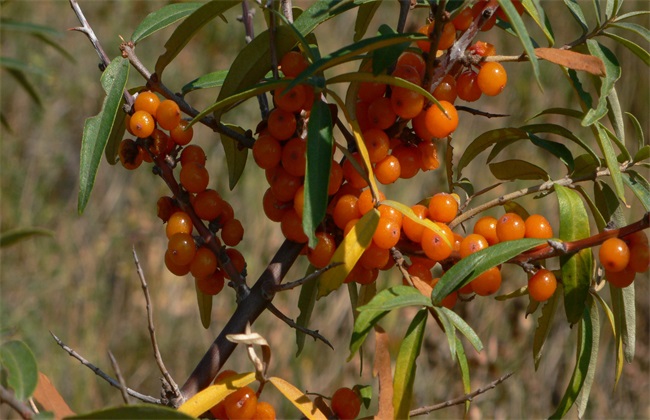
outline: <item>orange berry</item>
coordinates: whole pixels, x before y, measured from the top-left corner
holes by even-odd
[[[421,80],[424,76],[425,69],[426,67],[426,63],[422,55],[412,51],[407,51],[402,53],[398,59],[395,67],[401,67],[408,66],[414,68],[418,74]]]
[[[289,174],[283,167],[279,166],[274,171],[274,172],[269,183],[274,196],[280,201],[286,202],[292,200],[302,184],[302,178]]]
[[[478,234],[474,234],[467,235],[462,241],[460,245],[459,253],[461,258],[464,258],[489,246],[487,240],[482,236]]]
[[[289,51],[282,57],[279,64],[282,71],[286,77],[296,78],[296,77],[309,66],[309,62],[303,54],[297,51]]]
[[[285,111],[293,113],[303,109],[306,98],[306,93],[303,85],[297,85],[287,91],[287,86],[278,87],[274,92],[274,101],[277,107]]]
[[[400,177],[404,179],[409,179],[415,176],[420,171],[421,165],[421,154],[418,148],[403,144],[400,145],[392,149],[391,155],[398,159],[400,168]]]
[[[171,253],[169,250],[166,250],[164,258],[164,262],[167,269],[173,274],[177,276],[184,276],[190,272],[190,264],[181,265],[177,264],[172,260]]]
[[[332,160],[330,170],[328,185],[328,195],[332,195],[336,194],[339,190],[341,186],[343,178],[343,172],[342,168],[340,164],[334,160]]]
[[[525,238],[535,238],[548,239],[553,237],[553,230],[548,220],[543,216],[539,214],[533,214],[528,217],[525,222]]]
[[[555,276],[551,271],[544,269],[539,269],[528,281],[528,291],[531,298],[539,302],[543,302],[549,299],[554,293],[557,287],[557,281]]]
[[[304,176],[306,168],[306,141],[298,137],[295,137],[286,142],[282,148],[282,159],[281,159],[283,168],[291,175],[298,177]]]
[[[195,197],[193,204],[195,212],[201,219],[210,221],[219,217],[223,211],[224,202],[219,193],[211,189],[206,189],[206,190],[199,192]]]
[[[443,100],[449,102],[453,104],[457,97],[456,81],[451,75],[447,74],[443,78],[438,85],[431,94],[439,101]]]
[[[478,41],[467,49],[473,53],[482,57],[487,57],[492,56],[496,54],[496,50],[493,44],[482,41]]]
[[[233,219],[234,217],[234,211],[232,207],[227,201],[223,200],[222,201],[222,209],[221,213],[217,219],[217,221],[221,226],[225,225],[228,221]]]
[[[433,30],[434,25],[432,21],[431,23],[425,25],[419,28],[418,28],[417,32],[424,35],[429,36],[430,36]],[[431,42],[428,40],[423,40],[421,41],[416,41],[417,45],[422,51],[426,53],[430,52],[431,46]]]
[[[195,255],[190,264],[190,271],[195,278],[205,277],[209,276],[214,273],[217,268],[217,260],[215,255],[209,248],[205,247],[201,247],[196,250]]]
[[[375,163],[380,161],[387,156],[390,148],[390,142],[387,134],[382,130],[373,128],[365,131],[363,133],[364,142],[368,151],[370,163]]]
[[[453,309],[458,299],[458,291],[453,291],[448,295],[444,298],[442,299],[441,304],[442,306],[447,308],[449,309]],[[435,287],[440,279],[441,278],[434,278],[434,280],[433,278],[430,286]]]
[[[450,102],[444,101],[439,101],[440,104],[449,116],[448,117],[435,104],[428,108],[425,122],[427,130],[436,138],[442,138],[446,137],[456,130],[458,123],[458,114],[455,107]]]
[[[622,270],[617,272],[613,272],[605,270],[605,276],[608,282],[613,286],[620,288],[624,288],[632,284],[634,280],[636,273],[635,271],[627,269]]]
[[[268,117],[267,124],[268,130],[270,135],[281,141],[291,138],[295,133],[297,126],[297,122],[294,114],[283,110],[279,108],[275,108],[270,113]]]
[[[362,191],[358,198],[358,209],[361,215],[363,216],[375,206],[375,202],[372,194],[372,192],[369,188]],[[385,195],[379,190],[377,200],[381,201],[386,199]]]
[[[457,94],[458,98],[468,102],[473,102],[479,99],[482,93],[482,92],[477,83],[477,73],[472,70],[470,70],[460,74],[456,80],[456,86]]]
[[[524,6],[520,0],[513,0],[512,3],[516,10],[519,15],[521,16],[525,10]],[[496,16],[500,19],[506,22],[510,22],[507,16],[500,6],[496,12]]]
[[[179,106],[172,100],[167,99],[167,100],[162,101],[158,107],[156,114],[156,119],[160,127],[166,130],[173,130],[177,126],[178,126],[181,120],[181,114]]]
[[[118,149],[118,154],[120,162],[125,169],[132,170],[137,169],[142,163],[143,157],[138,146],[134,140],[130,139],[125,139],[120,142]]]
[[[463,31],[469,28],[474,19],[474,17],[472,14],[471,8],[464,8],[452,21],[453,24],[456,30]]]
[[[357,95],[360,100],[364,101],[369,103],[379,98],[384,96],[387,87],[385,83],[367,82],[360,83]]]
[[[173,213],[179,211],[177,206],[172,198],[167,196],[162,196],[157,201],[157,216],[165,223],[167,222]]]
[[[392,107],[390,98],[381,97],[369,103],[368,110],[368,114],[369,122],[372,127],[384,130],[392,126],[395,121],[397,116]]]
[[[474,5],[471,10],[475,19],[479,15],[483,13],[484,9],[488,4],[488,0],[481,0]],[[495,12],[482,26],[480,29],[482,31],[487,31],[491,29],[495,25],[497,16]]]
[[[305,243],[308,241],[308,237],[304,232],[302,224],[302,219],[296,212],[292,207],[283,216],[281,222],[281,230],[286,239],[296,242],[301,243]]]
[[[193,229],[193,223],[189,215],[182,211],[177,211],[170,216],[167,222],[166,229],[166,235],[169,240],[172,236],[177,233],[182,233],[191,234]]]
[[[203,191],[206,189],[209,182],[209,174],[206,167],[196,162],[190,162],[182,167],[179,178],[180,182],[187,191],[193,193],[198,193]]]
[[[630,259],[630,253],[628,245],[621,238],[609,238],[602,243],[599,250],[599,260],[607,272],[614,273],[624,270],[627,266]]]
[[[442,235],[430,229],[424,229],[420,242],[425,255],[432,260],[437,261],[441,261],[449,257],[452,251],[453,238],[453,234],[447,225],[437,223],[438,227],[443,229],[445,237],[449,243],[446,242]]]
[[[496,232],[497,220],[496,218],[489,216],[484,216],[479,219],[474,226],[473,233],[481,235],[486,239],[489,245],[493,245],[499,243],[499,239]]]
[[[395,246],[398,242],[400,238],[400,226],[395,221],[388,218],[384,218],[380,217],[372,239],[375,244],[380,248],[385,249],[389,249]]]
[[[234,219],[229,220],[222,226],[221,231],[221,238],[226,246],[235,246],[239,244],[243,238],[244,233],[244,229],[241,223],[238,219],[232,218]]]
[[[384,158],[375,164],[373,171],[378,182],[382,184],[386,185],[390,184],[394,182],[400,177],[401,173],[401,168],[399,160],[394,155],[389,155]]]
[[[647,271],[650,264],[650,256],[647,237],[643,231],[638,231],[623,238],[622,238],[628,245],[630,252],[630,258],[627,269],[640,273]]]
[[[193,238],[190,234],[184,233],[176,233],[170,237],[167,249],[169,252],[171,261],[178,266],[185,266],[191,263],[196,253],[196,246]]]
[[[343,163],[342,168],[343,174],[343,178],[354,187],[360,189],[367,187],[368,183],[352,164],[351,159],[346,159]],[[364,164],[358,152],[356,152],[351,155],[357,163],[360,168],[364,169]]]
[[[271,188],[268,188],[265,193],[263,197],[263,209],[266,216],[272,221],[276,222],[280,222],[284,214],[291,206],[291,202],[282,202],[276,199],[271,190]]]
[[[425,227],[405,216],[402,223],[402,228],[406,236],[413,242],[420,243]],[[410,207],[415,214],[418,218],[423,220],[428,217],[428,207],[418,204]]]
[[[331,404],[332,411],[341,419],[355,419],[359,414],[361,406],[361,400],[358,394],[351,389],[346,387],[343,387],[336,390],[332,397]]]
[[[296,193],[293,200],[293,207],[297,213],[301,218],[303,217],[304,205],[304,189],[305,191],[304,184],[300,186],[300,187]]]
[[[257,397],[255,392],[249,387],[245,386],[228,395],[224,400],[224,405],[227,416],[231,419],[251,419],[255,416],[257,405]]]
[[[471,281],[471,287],[474,293],[481,296],[486,296],[491,295],[495,293],[499,290],[502,280],[501,272],[498,267],[492,267]]]
[[[404,119],[411,119],[418,115],[422,110],[425,103],[423,95],[407,88],[399,87],[393,87],[390,99],[392,108],[392,109],[396,115]]]
[[[373,241],[369,246],[363,253],[358,261],[364,268],[369,269],[379,269],[388,264],[390,257],[390,250],[378,247]]]
[[[243,256],[237,249],[233,248],[227,248],[225,252],[228,258],[231,262],[233,266],[238,273],[243,273],[246,267],[246,262]],[[222,271],[225,278],[230,279],[230,277],[226,271]]]
[[[150,136],[153,132],[155,128],[156,123],[152,115],[145,111],[136,111],[131,117],[129,123],[130,128],[134,135],[140,138],[145,138]]]
[[[388,218],[396,223],[401,227],[403,219],[403,215],[399,211],[394,208],[383,204],[378,207],[380,213],[380,217],[384,218]]]
[[[452,195],[447,193],[437,193],[430,199],[428,209],[429,207],[429,217],[430,219],[438,222],[449,223],[455,218],[458,210],[458,203]]]
[[[332,215],[334,222],[340,229],[344,229],[349,221],[360,218],[361,216],[358,205],[358,197],[350,194],[343,194],[337,201]]]
[[[426,127],[426,115],[428,111],[424,110],[414,118],[411,121],[412,126],[413,130],[417,137],[424,141],[432,141],[436,138],[430,133]]]
[[[438,45],[438,50],[445,50],[451,47],[454,43],[456,39],[456,28],[452,22],[447,22],[444,26],[442,31]]]
[[[182,166],[190,162],[195,162],[200,164],[205,165],[207,159],[204,150],[200,146],[196,145],[187,145],[182,151],[180,157],[180,161]]]
[[[502,92],[506,85],[507,81],[507,74],[503,66],[497,62],[485,62],[481,67],[477,76],[476,82],[482,93],[491,96],[495,96]]]
[[[361,264],[357,263],[349,273],[343,283],[357,282],[356,283],[363,285],[371,284],[377,279],[378,275],[378,269],[368,269],[364,268]]]
[[[151,135],[151,141],[148,147],[150,152],[155,156],[167,154],[171,152],[175,148],[176,144],[171,138],[170,136],[160,129],[156,128]]]
[[[496,232],[500,242],[521,239],[525,237],[525,223],[519,215],[515,213],[506,213],[497,220]]]
[[[193,127],[188,128],[189,122],[182,119],[170,132],[170,137],[175,143],[179,145],[184,146],[190,143],[193,137]]]
[[[258,166],[263,169],[269,169],[275,167],[280,163],[282,156],[282,147],[279,141],[270,135],[268,134],[261,134],[253,145],[252,150],[253,158]]]
[[[257,420],[276,420],[276,415],[275,410],[272,405],[267,402],[258,402],[256,408],[255,414],[253,418]]]
[[[362,132],[372,127],[372,126],[368,112],[370,102],[362,101],[358,101],[355,105],[355,112],[360,128]]]
[[[307,254],[309,262],[316,268],[323,268],[329,263],[336,249],[336,244],[333,235],[325,232],[316,232],[315,235],[318,241],[314,248],[309,248]]]
[[[411,265],[407,268],[407,272],[412,276],[418,277],[422,281],[430,285],[431,285],[433,278],[432,274],[431,269],[428,265],[418,261],[411,263]]]
[[[160,103],[160,100],[156,94],[150,91],[145,91],[139,93],[135,99],[133,107],[136,112],[141,110],[148,112],[151,116],[155,115],[158,107]]]

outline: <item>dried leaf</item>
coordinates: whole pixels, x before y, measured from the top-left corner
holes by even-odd
[[[373,376],[378,377],[379,385],[379,405],[377,414],[375,415],[375,419],[379,419],[394,418],[393,399],[393,382],[392,377],[388,335],[380,326],[375,325],[375,359],[373,369]]]
[[[535,53],[537,57],[568,68],[580,71],[584,71],[593,74],[597,76],[604,77],[606,73],[604,64],[600,58],[590,55],[583,54],[568,50],[564,50],[553,48],[536,48]]]

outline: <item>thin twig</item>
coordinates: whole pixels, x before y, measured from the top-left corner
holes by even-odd
[[[250,8],[247,0],[242,0],[242,18],[241,20],[244,26],[246,35],[245,38],[246,43],[249,44],[254,39],[255,35],[254,31],[253,18],[255,10]],[[267,118],[269,112],[269,108],[268,99],[265,92],[257,95],[260,111],[263,121]]]
[[[5,403],[7,404],[20,415],[21,418],[26,419],[31,419],[35,414],[25,403],[21,401],[16,398],[14,393],[10,391],[1,385],[0,386],[0,403]]]
[[[295,281],[282,284],[277,286],[276,291],[284,291],[293,289],[302,285],[316,278],[325,272],[333,268],[342,264],[342,262],[334,262],[336,263],[331,263],[324,267],[316,270],[308,275],[302,278]]]
[[[408,15],[411,8],[411,0],[399,0],[399,7],[400,9],[398,18],[397,29],[396,27],[397,33],[403,33],[404,31]]]
[[[51,334],[59,346],[71,356],[79,361],[83,365],[87,367],[100,377],[106,381],[112,386],[119,389],[121,388],[120,383],[116,380],[91,363],[78,353],[61,341],[55,334],[50,331]],[[142,394],[127,387],[128,394],[144,402],[155,404],[161,404],[161,400],[147,395]]]
[[[483,111],[478,110],[470,107],[460,105],[455,107],[459,111],[463,111],[467,112],[471,114],[485,117],[490,118],[494,118],[507,117],[511,115],[507,114],[495,114]]]
[[[270,49],[269,51],[271,60],[273,79],[279,79],[278,62],[277,52],[275,42],[275,38],[277,26],[275,13],[273,13],[273,4],[274,0],[267,0],[266,7],[270,10],[269,15],[269,35]]]
[[[127,390],[127,386],[118,364],[114,356],[109,349],[108,353],[110,361],[116,376],[120,385],[120,389],[124,403],[128,405],[130,404],[130,399]]]
[[[408,413],[410,417],[428,414],[428,413],[455,405],[463,404],[467,401],[472,401],[473,398],[494,388],[509,378],[515,372],[510,372],[487,385],[471,393],[441,403],[412,410]]]
[[[285,17],[289,23],[293,23],[293,11],[292,0],[280,0],[280,8],[282,13]]]
[[[270,302],[267,307],[269,311],[289,326],[314,338],[314,340],[320,340],[328,346],[333,350],[334,349],[331,343],[323,336],[316,330],[311,330],[302,326],[297,324],[296,322],[285,315],[276,307]]]
[[[163,361],[156,338],[155,329],[153,318],[153,309],[150,295],[145,277],[136,252],[135,247],[133,247],[132,252],[137,272],[145,298],[146,306],[148,328],[155,359],[161,373],[163,375],[164,379],[171,388],[174,398],[182,398],[180,391],[178,386],[169,373]]]

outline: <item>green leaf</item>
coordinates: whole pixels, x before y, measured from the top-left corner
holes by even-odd
[[[548,41],[548,46],[551,47],[554,45],[555,41],[552,27],[550,21],[541,5],[539,0],[531,0],[533,1],[524,0],[522,3],[527,13],[535,22],[541,30],[542,30]]]
[[[93,187],[98,167],[106,145],[114,130],[118,129],[123,124],[115,123],[118,119],[117,114],[121,111],[120,106],[128,77],[129,67],[128,59],[118,57],[111,62],[102,74],[101,81],[102,86],[107,95],[104,100],[100,114],[85,120],[80,155],[79,191],[78,200],[78,210],[79,214],[83,213]]]
[[[505,142],[527,138],[527,134],[524,130],[517,128],[510,127],[508,128],[504,128],[491,130],[484,133],[475,138],[465,149],[457,165],[457,177],[460,178],[462,170],[471,162],[473,161],[476,156],[489,147],[500,142]]]
[[[42,101],[38,92],[29,80],[28,80],[23,71],[21,71],[14,69],[7,69],[8,72],[25,91],[38,107],[40,109],[44,108],[43,107]]]
[[[395,418],[407,419],[408,417],[412,396],[413,387],[416,371],[416,360],[419,355],[422,344],[428,312],[426,309],[422,309],[416,314],[411,323],[401,344],[396,363],[394,377],[393,392],[393,403]]]
[[[606,223],[605,226],[611,222],[613,227],[621,227],[627,225],[623,210],[623,206],[617,198],[616,195],[609,185],[603,182],[596,181],[594,184],[594,194],[593,194],[596,206],[603,216]]]
[[[601,59],[605,65],[606,75],[603,79],[601,84],[599,101],[595,109],[589,109],[581,123],[585,127],[590,126],[602,118],[607,112],[607,97],[613,88],[616,81],[620,78],[621,72],[621,68],[615,55],[606,47],[594,40],[587,40],[588,49],[592,55]]]
[[[169,26],[189,15],[202,5],[202,3],[176,3],[167,5],[151,13],[145,17],[133,33],[131,37],[132,42],[136,44],[142,40],[156,32]]]
[[[212,295],[205,294],[199,289],[198,284],[198,280],[195,280],[195,288],[197,297],[197,301],[199,312],[200,317],[202,325],[205,329],[208,329],[211,323],[211,314],[213,299]]]
[[[225,154],[229,177],[229,186],[230,190],[233,190],[238,182],[245,168],[249,149],[245,147],[241,147],[238,141],[224,134],[220,134]],[[241,127],[229,124],[225,125],[241,134],[245,134],[245,130]]]
[[[358,308],[359,314],[355,321],[350,343],[350,354],[347,360],[350,360],[361,346],[377,322],[391,310],[407,306],[431,306],[430,300],[416,289],[409,286],[398,285],[384,290],[379,293],[367,304]]]
[[[634,127],[637,143],[637,149],[640,149],[639,150],[644,147],[645,143],[643,131],[643,129],[637,118],[632,114],[629,112],[624,113],[629,117]]]
[[[599,232],[606,228],[607,223],[599,208],[596,206],[595,202],[589,194],[585,190],[582,186],[576,186],[576,190],[581,194],[582,198],[586,201],[588,205],[595,223]]]
[[[398,202],[391,200],[384,200],[379,203],[381,205],[386,205],[396,209],[397,210],[412,221],[428,229],[432,230],[437,233],[445,240],[447,240],[445,235],[443,233],[442,229],[431,220],[427,218],[421,219],[416,215],[410,207]]]
[[[7,373],[7,383],[17,399],[21,401],[27,400],[33,393],[36,388],[38,380],[38,369],[36,360],[30,348],[24,342],[17,340],[12,340],[0,345],[0,363],[2,367]]]
[[[533,340],[533,355],[535,370],[537,370],[543,353],[545,343],[550,331],[551,330],[562,292],[562,288],[558,287],[552,297],[547,300],[542,308],[541,313],[537,319],[537,324]]]
[[[596,160],[592,155],[588,154],[583,154],[576,157],[574,161],[575,165],[574,172],[570,175],[574,178],[585,176],[592,174],[597,170],[600,165],[600,159]]]
[[[640,162],[646,160],[650,157],[650,145],[646,145],[646,146],[641,147],[637,152],[634,157],[633,162]]]
[[[212,72],[199,77],[193,80],[182,87],[181,91],[182,95],[186,95],[186,94],[195,90],[211,88],[222,86],[228,74],[228,70],[221,70]]]
[[[465,337],[474,348],[478,352],[482,351],[483,345],[480,339],[476,333],[462,317],[457,314],[452,310],[445,307],[436,307],[436,309],[441,311],[448,317],[450,321],[459,332],[465,336]]]
[[[584,112],[582,111],[567,108],[557,107],[549,108],[542,111],[530,118],[527,120],[531,120],[540,116],[545,115],[551,114],[558,115],[563,115],[568,116],[573,118],[582,119],[584,116]]]
[[[593,99],[591,96],[591,94],[585,91],[579,78],[576,71],[572,69],[563,69],[565,72],[576,92],[587,108],[591,108],[593,104]]]
[[[8,230],[0,233],[0,248],[16,244],[16,243],[34,236],[48,236],[52,237],[54,235],[53,231],[47,229],[30,227],[28,228],[20,228]]]
[[[561,136],[573,142],[578,145],[587,152],[592,155],[595,159],[600,160],[594,150],[583,140],[566,128],[556,124],[530,124],[519,127],[520,129],[532,134],[547,133]]]
[[[609,119],[614,129],[614,133],[616,138],[620,139],[621,144],[623,145],[622,152],[629,154],[624,146],[625,138],[625,130],[622,111],[621,108],[617,93],[615,86],[611,91],[607,98]]]
[[[372,51],[372,64],[373,74],[377,75],[383,72],[396,62],[399,57],[409,46],[411,42],[405,42],[405,43],[393,45]],[[395,35],[398,33],[389,26],[383,23],[379,28],[379,33],[382,35]]]
[[[328,190],[329,176],[332,160],[333,141],[331,111],[328,105],[318,97],[313,104],[308,123],[307,151],[304,194],[303,229],[309,238],[309,247],[315,247],[317,243],[315,233],[316,229],[325,216],[328,203]]]
[[[239,0],[220,0],[209,2],[194,10],[174,31],[164,46],[166,50],[158,59],[155,65],[155,71],[159,79],[162,79],[162,74],[165,69],[183,49],[196,33],[206,24],[222,14],[232,7],[241,3]]]
[[[105,159],[111,165],[116,165],[119,161],[118,156],[119,146],[124,137],[126,130],[126,113],[122,113],[118,112],[114,126],[107,141],[104,151]],[[125,102],[123,96],[118,109],[123,109],[124,104]]]
[[[597,140],[605,159],[606,166],[609,169],[611,178],[617,195],[622,202],[625,203],[624,187],[618,160],[615,152],[612,146],[611,141],[603,125],[599,123],[594,125],[597,132]]]
[[[355,31],[353,40],[356,42],[362,39],[366,32],[376,12],[381,4],[381,1],[376,1],[362,4],[357,12],[355,23]]]
[[[587,377],[590,366],[597,362],[592,357],[598,350],[593,348],[598,346],[600,324],[594,325],[593,312],[595,312],[597,318],[597,310],[591,312],[585,307],[581,316],[578,331],[577,361],[569,384],[562,399],[559,404],[556,410],[550,417],[551,419],[561,418],[565,416],[578,397]]]
[[[452,360],[455,360],[457,353],[456,348],[457,338],[455,333],[455,329],[453,325],[447,316],[445,312],[440,309],[442,307],[433,307],[434,311],[437,319],[438,319],[447,338],[448,343]]]
[[[636,171],[632,170],[627,170],[622,176],[624,183],[632,190],[635,195],[643,205],[646,211],[650,211],[650,183],[640,174]]]
[[[650,11],[645,10],[643,11],[639,11],[629,12],[622,15],[616,17],[615,22],[620,22],[626,19],[628,19],[634,17],[643,15],[650,14]]]
[[[610,292],[612,304],[612,309],[617,330],[620,332],[620,339],[623,345],[624,360],[629,363],[633,361],[635,352],[636,330],[636,312],[635,289],[634,284],[623,289],[610,286]]]
[[[497,179],[504,180],[514,180],[518,179],[525,180],[548,180],[550,175],[542,168],[526,161],[515,159],[511,159],[500,162],[489,164],[490,171]]]
[[[542,87],[539,68],[539,63],[534,51],[534,47],[525,25],[521,17],[515,8],[511,1],[503,0],[498,0],[502,10],[508,16],[510,23],[521,43],[529,59],[530,64],[533,70],[533,74],[540,88]]]
[[[639,58],[647,65],[645,66],[650,66],[650,54],[647,50],[640,46],[636,43],[630,40],[613,33],[605,31],[603,34],[619,43],[628,49]]]
[[[105,409],[65,418],[68,419],[144,419],[150,420],[161,419],[192,419],[195,418],[174,409],[159,405],[147,404],[136,404]]]
[[[0,21],[0,29],[5,30],[19,32],[23,32],[28,33],[32,35],[53,36],[57,37],[62,35],[63,33],[52,27],[28,22],[17,21],[12,19],[2,18]]]
[[[539,245],[546,243],[548,241],[541,239],[537,239],[528,238],[518,240],[503,242],[489,247],[464,258],[457,263],[444,274],[434,288],[432,294],[432,299],[435,305],[439,305],[441,300],[449,294],[463,286],[487,270]]]
[[[623,29],[634,32],[644,38],[645,42],[650,42],[650,30],[644,26],[634,23],[630,23],[627,22],[623,23],[614,23],[608,26]]]
[[[588,32],[589,28],[586,19],[582,10],[577,1],[578,0],[564,0],[565,4],[575,19],[581,27],[584,35]]]
[[[461,373],[461,378],[463,385],[463,390],[466,395],[471,393],[471,386],[470,375],[467,357],[463,347],[462,343],[458,337],[456,337],[456,357]],[[468,413],[471,401],[467,400],[465,403],[465,416]]]
[[[567,167],[570,173],[574,170],[575,166],[573,156],[570,150],[565,146],[561,143],[547,140],[541,138],[531,133],[529,137],[532,143],[536,146],[547,151],[560,159]]]
[[[578,322],[584,311],[586,299],[588,295],[593,263],[591,248],[585,248],[572,255],[565,255],[560,257],[563,284],[564,288],[564,303],[567,319],[572,324]],[[559,238],[564,241],[572,241],[585,238],[590,236],[589,219],[583,203],[578,193],[567,188],[556,184],[554,188],[558,199],[560,216],[560,223]]]
[[[318,287],[318,279],[314,279],[303,284],[300,290],[300,294],[298,302],[298,307],[300,313],[296,320],[297,325],[308,328],[312,313],[315,305]],[[304,332],[297,328],[296,329],[296,344],[297,346],[296,357],[300,355],[304,347],[306,335]],[[315,271],[315,266],[310,265],[305,273],[305,277],[311,274]]]
[[[593,332],[591,336],[591,350],[589,354],[584,356],[587,358],[587,367],[585,372],[582,386],[576,400],[579,418],[584,418],[584,416],[595,375],[600,341],[600,321],[598,308],[592,297],[588,301],[588,311]]]

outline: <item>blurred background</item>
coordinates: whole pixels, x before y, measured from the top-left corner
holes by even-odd
[[[152,357],[143,295],[134,267],[131,248],[137,251],[152,294],[155,322],[162,355],[172,376],[182,384],[230,316],[234,306],[234,293],[228,288],[214,299],[212,325],[208,330],[201,328],[192,278],[178,278],[165,270],[163,260],[166,242],[162,224],[156,216],[156,200],[169,192],[146,164],[134,172],[102,162],[89,203],[83,215],[77,213],[79,152],[84,120],[100,111],[104,93],[99,83],[98,58],[84,35],[66,30],[79,24],[67,1],[1,1],[1,19],[50,26],[55,47],[28,33],[0,27],[1,54],[28,64],[25,75],[41,102],[41,107],[5,68],[2,72],[0,101],[3,120],[0,148],[0,231],[23,227],[40,227],[53,231],[52,237],[35,237],[0,250],[0,278],[2,339],[23,339],[34,351],[41,371],[48,375],[74,411],[80,413],[122,403],[120,393],[59,349],[49,331],[112,376],[107,350],[115,355],[129,387],[158,398],[160,391],[160,374]],[[474,390],[507,373],[515,372],[505,383],[475,399],[470,418],[546,417],[552,412],[563,395],[575,363],[575,332],[568,327],[560,307],[539,368],[535,371],[531,352],[536,315],[525,318],[526,298],[500,302],[485,298],[458,304],[455,309],[476,330],[486,349],[478,355],[466,344]],[[269,374],[287,379],[302,389],[330,396],[337,387],[372,383],[372,337],[362,363],[358,356],[346,364],[352,319],[348,294],[344,288],[317,302],[311,324],[333,343],[335,350],[308,339],[303,353],[296,359],[295,332],[270,314],[263,314],[253,328],[267,338],[274,352]],[[647,278],[637,278],[637,331],[635,360],[625,366],[619,385],[614,390],[614,339],[603,315],[598,366],[586,418],[650,418],[650,305]],[[510,114],[504,121],[463,114],[453,141],[456,160],[469,141],[491,128],[522,125],[541,110],[551,107],[577,107],[574,95],[557,66],[542,61],[543,92],[535,83],[527,63],[505,64],[510,76],[505,93],[495,98],[483,98],[470,106],[484,111]],[[244,240],[237,248],[247,257],[249,283],[258,277],[283,239],[279,227],[259,215],[261,198],[266,186],[262,171],[250,162],[235,190],[230,192],[219,137],[204,127],[196,127],[194,141],[206,149],[212,186],[231,203],[246,230]],[[236,19],[242,10],[233,7],[226,15],[227,23],[217,19],[205,26],[165,72],[164,81],[174,92],[199,75],[226,68],[244,44],[244,28]],[[444,334],[430,321],[418,366],[413,407],[434,404],[463,394],[459,372],[451,358]],[[120,37],[128,39],[144,16],[169,2],[120,0],[79,2],[109,57],[118,56]],[[646,136],[650,135],[648,114],[649,72],[641,60],[607,38],[598,39],[613,50],[624,67],[617,93],[623,109],[639,118]],[[386,196],[410,204],[447,187],[443,169],[385,188]],[[351,41],[354,30],[354,13],[329,21],[316,31],[322,53],[328,53]],[[559,45],[572,41],[581,33],[561,2],[545,3]],[[168,28],[143,41],[135,51],[151,70],[173,28]],[[414,312],[404,309],[381,322],[391,337],[393,357]],[[500,159],[515,156],[542,166],[557,179],[565,175],[564,169],[554,161],[545,162],[531,146],[503,152]],[[518,200],[530,212],[543,212],[558,231],[556,200],[553,196]],[[260,120],[256,101],[250,101],[223,119],[253,130]],[[499,54],[516,55],[522,50],[515,38],[495,29],[478,38],[495,44]],[[478,189],[494,183],[480,156],[464,173]],[[372,22],[366,36],[374,35],[380,23],[395,24],[398,3],[386,1]],[[296,319],[298,290],[279,295],[274,303],[287,315]],[[270,386],[261,398],[274,403],[280,417],[299,416]],[[526,279],[520,269],[507,269],[501,293],[519,289]],[[186,99],[200,110],[215,100],[218,90],[190,93]],[[561,124],[585,139],[591,139],[590,131],[561,116],[537,120]],[[224,367],[241,371],[252,369],[244,351],[237,351]],[[431,413],[430,418],[463,417],[462,405]],[[506,183],[475,204],[531,183]],[[409,31],[423,25],[428,12],[420,8],[411,14]],[[393,270],[379,278],[379,287],[401,283],[399,274]],[[623,11],[647,9],[648,2],[625,1]],[[289,273],[288,280],[300,278],[307,269],[302,260]],[[144,84],[141,77],[131,68],[129,88]],[[641,216],[637,201],[634,210],[624,211],[630,222]],[[264,29],[261,12],[255,16],[257,33]],[[581,2],[593,26],[591,2]],[[634,142],[633,128],[627,125],[628,145]],[[543,44],[543,35],[533,28],[532,36]],[[633,21],[648,28],[648,20],[641,17]],[[2,406],[1,418],[15,416]],[[648,44],[639,36],[634,40],[648,50]],[[502,215],[503,209],[491,209],[490,215]],[[636,200],[628,190],[627,200]],[[600,293],[608,300],[607,289]]]

